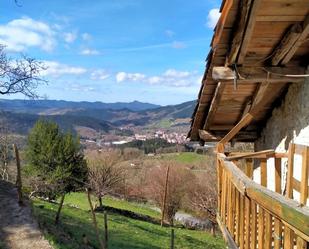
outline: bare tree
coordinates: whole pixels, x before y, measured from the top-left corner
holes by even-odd
[[[117,151],[106,151],[102,152],[96,151],[92,151],[87,154],[88,176],[89,185],[94,193],[98,199],[101,207],[102,207],[102,198],[106,195],[112,193],[115,188],[120,184],[122,184],[124,175],[124,168],[119,165],[119,163],[121,160],[121,154]]]
[[[0,124],[0,174],[2,179],[8,181],[9,179],[8,166],[10,158],[11,151],[10,147],[11,145],[9,137],[9,132],[8,127],[4,120],[2,120],[2,121]]]
[[[217,205],[217,193],[216,174],[215,169],[210,168],[206,172],[198,174],[195,184],[192,184],[189,189],[189,196],[188,194],[189,202],[189,208],[197,213],[201,218],[207,218],[211,222],[212,226],[212,234],[215,234],[216,219]]]
[[[2,45],[0,45],[0,95],[3,95],[20,93],[30,98],[37,98],[38,96],[35,90],[41,84],[47,82],[40,77],[40,72],[46,69],[42,63],[32,58],[25,56],[24,55],[22,59],[16,60],[8,57],[5,51],[5,47]]]
[[[160,166],[154,167],[151,170],[148,176],[148,189],[147,194],[150,199],[154,200],[161,209],[162,211],[163,207],[162,207],[164,196],[165,191],[166,175],[166,169],[168,165],[170,167],[168,180],[167,185],[166,199],[164,217],[170,224],[173,224],[174,217],[177,211],[181,208],[184,201],[186,197],[188,188],[190,182],[194,182],[194,175],[186,168],[178,163],[171,161],[162,162]]]

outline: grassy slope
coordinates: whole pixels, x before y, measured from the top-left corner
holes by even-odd
[[[177,162],[184,163],[198,163],[203,161],[204,159],[205,161],[205,155],[201,155],[193,152],[183,152],[179,153],[173,153],[163,154],[159,156],[163,158],[162,159],[176,160]]]
[[[110,197],[105,197],[103,200],[103,205],[113,207],[119,209],[128,210],[137,213],[150,216],[154,218],[160,218],[160,213],[152,209],[147,205],[145,204],[141,204],[133,202],[130,202]],[[88,209],[89,211],[89,205],[87,201],[86,194],[84,193],[72,193],[67,195],[66,195],[64,204],[65,203],[66,204],[77,206],[82,209],[87,211]],[[93,199],[93,202],[95,202],[95,199]]]
[[[46,234],[46,237],[51,241],[55,248],[62,249],[73,249],[84,248],[82,238],[85,233],[92,247],[98,248],[96,241],[90,213],[86,210],[74,208],[64,205],[61,217],[61,224],[56,227],[53,222],[57,208],[57,205],[39,200],[33,201],[34,212]],[[133,249],[167,248],[169,244],[169,239],[170,229],[161,227],[147,222],[136,220],[115,214],[108,214],[109,240],[109,249]],[[175,229],[175,240],[176,248],[186,249],[187,248],[206,248],[213,249],[225,248],[221,238],[214,238],[206,232],[200,231],[193,231],[185,229]],[[97,218],[101,236],[103,233],[103,215],[98,213]]]

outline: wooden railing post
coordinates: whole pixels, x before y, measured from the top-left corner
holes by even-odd
[[[276,153],[259,155],[253,155],[260,160],[261,173],[260,180],[260,185],[256,183],[252,180],[253,165],[252,158],[246,156],[241,159],[246,159],[246,167],[244,171],[239,168],[231,161],[235,156],[226,157],[223,153],[219,154],[217,160],[222,174],[218,181],[221,187],[220,211],[221,219],[217,219],[225,238],[231,248],[249,249],[268,249],[272,248],[277,249],[307,249],[309,240],[309,216],[308,209],[301,207],[307,203],[308,192],[309,156],[309,147],[298,145],[295,153],[303,156],[302,165],[302,176],[300,182],[293,178],[293,172],[289,172],[288,179],[291,179],[290,185],[291,190],[287,194],[294,190],[301,192],[300,205],[294,200],[288,200],[282,196],[282,185],[281,158],[287,156]],[[267,158],[271,157],[275,158],[275,167],[271,169],[275,171],[275,189],[276,193],[267,188]],[[289,168],[293,165],[293,161],[289,161]],[[305,182],[307,186],[301,186],[302,182]],[[290,151],[289,158],[294,157]]]
[[[247,176],[251,179],[252,179],[253,175],[253,160],[251,159],[246,159],[246,165],[245,172]]]
[[[280,220],[276,217],[274,217],[274,249],[278,249],[282,248],[282,224]],[[275,158],[275,191],[280,194],[282,193],[282,185],[281,187],[282,181],[281,162],[281,158]]]
[[[221,201],[222,185],[222,168],[220,164],[220,160],[218,159],[218,155],[217,157],[216,163],[217,165],[217,190],[218,194],[217,192],[218,198],[217,197],[218,201],[218,209],[220,213],[221,207]]]
[[[260,160],[260,182],[262,186],[267,187],[267,159],[263,159],[265,158],[261,159]]]

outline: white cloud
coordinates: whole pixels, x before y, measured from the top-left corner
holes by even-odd
[[[178,87],[184,87],[195,86],[197,81],[201,77],[195,72],[184,71],[180,71],[173,69],[167,69],[162,75],[149,77],[148,79],[148,83],[154,85],[156,84],[163,85]]]
[[[172,48],[178,49],[181,49],[186,48],[186,44],[183,42],[175,41],[171,44]]]
[[[92,36],[88,33],[83,33],[81,36],[84,41],[90,41],[92,38]]]
[[[168,77],[181,78],[188,77],[190,76],[190,72],[186,71],[178,71],[174,69],[170,69],[166,70],[163,74],[163,76]]]
[[[94,86],[88,85],[74,84],[70,84],[72,85],[68,85],[70,86],[65,89],[68,90],[82,92],[92,92],[96,90]]]
[[[27,17],[22,18],[13,20],[4,25],[0,25],[0,43],[6,46],[8,50],[16,52],[20,52],[25,50],[29,47],[38,47],[45,51],[52,51],[56,44],[55,33],[49,25],[43,22],[35,20],[31,18]]]
[[[206,26],[210,28],[214,28],[216,26],[218,19],[219,21],[220,14],[221,16],[219,9],[217,8],[213,8],[215,9],[211,9],[208,14],[207,19]]]
[[[119,82],[123,82],[125,81],[130,82],[134,82],[138,81],[142,83],[145,83],[153,85],[163,85],[175,87],[185,87],[196,86],[201,83],[200,82],[201,76],[195,71],[191,72],[187,71],[180,71],[173,69],[168,69],[160,75],[148,76],[145,75],[140,73],[136,73],[132,74],[133,73],[120,72],[116,74],[116,81]]]
[[[116,74],[116,81],[119,83],[124,81],[133,82],[140,81],[144,80],[146,76],[144,74],[138,73],[132,73],[120,72]]]
[[[175,34],[175,32],[171,30],[165,30],[165,35],[168,37],[173,37]]]
[[[94,49],[90,49],[86,48],[87,49],[83,49],[80,53],[80,54],[85,55],[98,55],[101,53],[99,51]]]
[[[68,33],[64,33],[64,38],[65,42],[69,43],[73,43],[77,38],[77,32],[66,32]]]
[[[96,70],[91,73],[91,79],[94,80],[104,80],[110,77],[110,73],[109,75],[104,69],[99,69],[101,70]]]
[[[82,67],[77,67],[64,64],[54,61],[43,61],[43,64],[47,69],[41,72],[41,75],[44,76],[49,76],[58,77],[62,75],[79,75],[83,74],[87,72],[87,69],[86,69]]]

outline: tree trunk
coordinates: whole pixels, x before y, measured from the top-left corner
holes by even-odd
[[[96,217],[93,207],[91,200],[90,193],[89,189],[86,189],[87,193],[87,197],[89,204],[92,216],[94,226],[97,240],[99,242],[100,246],[101,249],[105,249],[103,241],[100,239],[98,226],[97,224]]]
[[[17,147],[16,144],[13,144],[13,148],[15,153],[16,160],[17,172],[16,184],[18,197],[18,201],[19,205],[21,205],[23,204],[22,195],[22,187],[21,172],[20,161],[19,152]]]
[[[102,198],[103,197],[100,197],[98,198],[99,202],[99,207],[102,208],[103,207]]]
[[[64,193],[61,197],[60,203],[58,209],[57,214],[55,220],[55,224],[58,224],[60,216],[60,214],[63,204],[65,198],[65,194]]]
[[[211,228],[211,234],[214,238],[216,235],[216,225],[213,221],[211,224],[212,225]]]

